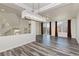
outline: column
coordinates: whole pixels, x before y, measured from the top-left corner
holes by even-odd
[[[55,37],[58,37],[57,25],[57,21],[55,21]]]
[[[71,38],[71,20],[68,20],[68,26],[67,24],[68,28],[66,29],[68,29],[67,33],[67,37],[70,38]]]
[[[43,22],[41,22],[41,35],[43,35]]]

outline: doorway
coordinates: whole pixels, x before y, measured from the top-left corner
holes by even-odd
[[[57,26],[58,36],[61,37],[67,37],[67,21],[59,21],[57,22]]]
[[[44,23],[43,24],[43,35],[49,35],[50,33],[50,23],[48,22]]]

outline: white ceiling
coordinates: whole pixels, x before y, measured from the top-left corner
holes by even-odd
[[[18,11],[16,13],[20,13],[24,10],[26,10],[30,12],[32,12],[33,6],[33,4],[34,4],[35,12],[38,13],[43,16],[54,17],[65,16],[76,17],[77,14],[79,10],[79,4],[75,4],[69,3],[70,4],[66,3],[59,3],[61,4],[57,3],[39,3],[39,12],[38,9],[38,3],[14,3],[13,5],[13,3],[9,4],[5,3],[7,4],[3,4],[5,5]],[[0,9],[2,8],[1,6]],[[19,11],[20,11],[21,12],[19,12]]]
[[[52,8],[53,8],[62,4],[63,3],[15,3],[15,5],[20,7],[30,12],[32,12],[33,8],[34,10],[35,13],[39,13],[49,9]],[[38,5],[39,5],[39,6],[38,7]]]
[[[41,12],[40,11],[40,15],[46,16],[54,18],[55,17],[63,16],[67,16],[73,18],[71,17],[76,17],[79,11],[79,4],[64,4],[58,7],[52,8],[51,8],[45,11]]]
[[[79,4],[69,3],[60,3],[62,4],[56,3],[34,3],[35,12],[38,13],[43,16],[52,17],[52,18],[55,17],[62,17],[60,16],[67,17],[65,16],[70,17],[72,17],[70,18],[75,17],[76,17],[79,9]],[[25,5],[32,9],[33,7],[33,3],[25,3]],[[38,4],[40,5],[39,8],[39,12],[38,9]]]
[[[33,9],[34,8],[36,10],[43,7],[48,5],[49,4],[51,3],[24,3],[25,5]]]
[[[24,10],[26,10],[30,12],[32,12],[33,8],[33,4],[34,6],[34,11],[35,13],[39,13],[44,12],[50,9],[61,5],[60,3],[8,3],[4,3],[0,5],[2,5],[9,6],[6,8],[10,7],[9,8],[17,10],[17,12],[15,13],[20,13]],[[38,4],[39,4],[39,8],[38,5]],[[0,7],[0,9],[1,9],[1,8]],[[38,9],[39,9],[39,10],[38,11]],[[20,11],[21,12],[19,12],[19,11]]]

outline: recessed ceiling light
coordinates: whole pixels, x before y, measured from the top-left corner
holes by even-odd
[[[5,9],[1,9],[1,11],[5,11]]]

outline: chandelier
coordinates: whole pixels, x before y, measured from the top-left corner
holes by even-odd
[[[32,20],[37,21],[46,22],[46,18],[41,16],[36,13],[33,12],[35,12],[34,5],[33,3],[33,10],[30,12],[29,12],[26,10],[25,9],[22,13],[22,18],[25,18],[27,20]],[[38,12],[39,10],[39,3],[38,5]]]

